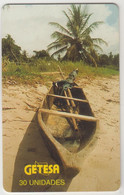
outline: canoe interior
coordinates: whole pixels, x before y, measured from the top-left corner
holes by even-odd
[[[71,118],[67,118],[59,116],[54,115],[50,115],[47,113],[41,113],[43,122],[45,123],[46,127],[48,127],[51,132],[51,133],[55,139],[59,142],[68,150],[73,153],[79,152],[79,151],[87,145],[95,132],[96,128],[96,121],[87,121],[76,119],[76,122],[78,126],[78,131],[75,131]],[[62,111],[66,112],[65,111],[67,107],[67,103],[65,99],[55,98],[57,97],[52,97],[47,95],[43,103],[42,108],[55,110]],[[94,115],[90,106],[89,102],[82,102],[74,101],[76,105],[76,109],[80,115],[93,116],[94,118]],[[72,96],[73,98],[77,98],[85,100],[87,100],[85,95],[82,89],[80,88],[72,88],[71,90]],[[57,90],[55,87],[51,87],[49,94],[58,94]],[[60,104],[64,106],[61,110],[60,105]]]

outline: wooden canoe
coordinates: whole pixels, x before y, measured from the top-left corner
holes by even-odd
[[[58,95],[56,86],[52,86],[42,102],[38,111],[38,120],[43,138],[52,156],[63,169],[65,173],[69,176],[75,175],[79,172],[80,168],[77,164],[77,160],[78,154],[81,150],[85,150],[87,146],[92,140],[96,131],[98,122],[97,118],[95,117],[90,105],[81,87],[76,86],[70,89],[70,93],[63,93],[63,95]],[[67,110],[66,107],[69,107],[70,104],[70,110]],[[64,105],[63,109],[60,108]]]

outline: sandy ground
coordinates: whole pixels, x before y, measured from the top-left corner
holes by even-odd
[[[96,116],[99,120],[99,130],[96,143],[92,148],[89,154],[84,159],[80,151],[80,160],[81,172],[69,181],[67,181],[67,185],[62,189],[59,187],[53,189],[45,187],[41,187],[37,190],[37,186],[30,186],[25,188],[19,185],[19,179],[25,179],[22,168],[28,163],[34,163],[34,161],[41,162],[48,162],[55,163],[44,144],[43,140],[40,135],[36,112],[44,96],[47,92],[47,88],[41,85],[33,86],[16,85],[11,83],[7,84],[3,84],[3,95],[2,93],[3,101],[2,105],[3,107],[3,114],[2,118],[3,122],[3,185],[5,190],[9,192],[14,191],[87,191],[110,191],[117,190],[120,186],[120,127],[119,129],[120,121],[119,86],[119,79],[117,76],[112,78],[102,78],[93,80],[86,78],[78,81],[79,85],[83,88],[86,95]]]

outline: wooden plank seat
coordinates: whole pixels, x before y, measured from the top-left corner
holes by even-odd
[[[68,97],[57,95],[52,94],[48,94],[48,96],[54,97],[62,99],[66,99],[76,101],[82,102],[86,102],[87,103],[89,101],[85,100],[76,98]]]
[[[66,117],[72,118],[72,117],[76,119],[78,119],[86,121],[91,121],[96,122],[97,120],[97,118],[95,117],[83,115],[75,114],[74,113],[62,112],[54,110],[44,109],[46,108],[40,108],[42,109],[38,109],[43,113],[45,113],[55,115]]]

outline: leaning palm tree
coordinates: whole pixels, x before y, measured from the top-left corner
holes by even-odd
[[[103,23],[102,21],[98,21],[91,24],[89,24],[89,20],[92,15],[93,14],[88,14],[87,8],[86,5],[82,11],[82,9],[81,5],[75,6],[77,5],[72,4],[70,9],[68,9],[68,13],[67,14],[64,10],[63,12],[67,19],[66,27],[64,27],[60,24],[55,22],[50,22],[50,24],[58,28],[59,30],[54,32],[51,36],[52,36],[52,38],[56,39],[55,41],[48,45],[48,50],[52,50],[55,49],[54,54],[53,52],[52,56],[59,55],[64,52],[65,56],[64,54],[63,60],[69,60],[74,61],[83,60],[92,64],[97,67],[97,63],[98,53],[97,55],[98,50],[102,50],[102,49],[99,45],[105,43],[103,44],[107,44],[103,39],[99,38],[93,38],[92,39],[91,34],[99,25]]]

